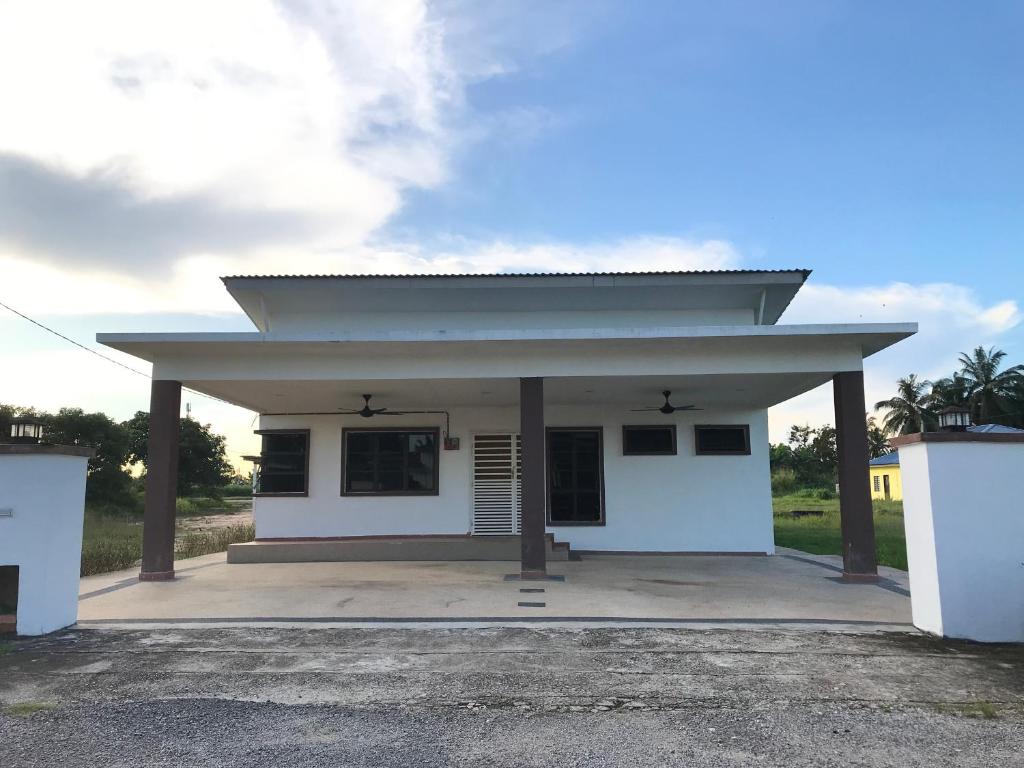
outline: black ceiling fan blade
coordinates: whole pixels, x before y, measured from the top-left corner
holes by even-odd
[[[685,411],[700,410],[704,410],[694,405],[686,405],[684,406],[678,406],[674,407],[674,411]]]
[[[645,407],[643,408],[631,409],[631,412],[643,412],[660,411],[662,407]]]

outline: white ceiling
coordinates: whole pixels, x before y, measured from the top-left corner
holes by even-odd
[[[316,380],[280,381],[184,381],[186,386],[263,413],[334,412],[340,409],[356,409],[362,406],[362,393],[373,394],[372,406],[394,409],[444,409],[456,406],[514,406],[518,404],[519,379],[458,379],[338,381]],[[628,407],[658,406],[662,404],[661,390],[671,389],[673,405],[692,404],[702,408],[721,407],[768,407],[807,391],[829,380],[829,375],[821,373],[785,373],[781,374],[619,377],[562,377],[545,379],[545,402],[552,404],[616,404]]]

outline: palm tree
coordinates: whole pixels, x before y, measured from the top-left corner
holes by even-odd
[[[918,379],[916,374],[909,374],[908,376],[897,381],[897,395],[887,400],[878,401],[875,405],[875,409],[885,409],[889,412],[883,420],[882,427],[886,433],[892,435],[900,435],[925,431],[934,424],[935,418],[929,403],[929,394],[930,382]]]
[[[988,423],[1008,410],[1006,406],[1012,401],[1024,377],[1024,365],[1018,365],[999,371],[1000,366],[1007,353],[991,347],[987,350],[978,345],[970,355],[964,353],[960,355],[961,371],[963,382],[969,395],[969,403],[977,423]]]
[[[874,416],[868,416],[866,422],[868,438],[869,452],[870,458],[876,458],[890,453],[891,449],[884,431],[878,426]]]
[[[928,398],[929,406],[933,411],[937,412],[948,406],[969,406],[971,392],[966,380],[961,373],[955,372],[950,376],[935,380],[932,384],[931,392]]]

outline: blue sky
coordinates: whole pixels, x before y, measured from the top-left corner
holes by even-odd
[[[570,241],[596,241],[650,233],[729,239],[756,264],[812,266],[822,281],[856,283],[887,278],[916,282],[927,278],[969,284],[990,298],[1003,296],[1005,281],[988,279],[984,265],[1010,279],[1024,276],[1022,213],[1024,102],[1022,98],[1024,7],[1018,3],[977,5],[922,3],[782,3],[783,11],[763,3],[644,2],[607,10],[587,35],[508,74],[468,88],[468,103],[478,112],[533,111],[546,126],[524,142],[512,136],[470,147],[457,161],[457,180],[442,189],[413,191],[392,229],[420,238],[454,230],[484,238],[497,231]]]
[[[155,4],[100,0],[92,5],[42,2],[0,8],[0,91],[7,97],[0,144],[0,299],[87,344],[98,330],[246,330],[249,324],[225,296],[217,276],[241,272],[491,271],[532,269],[813,268],[812,279],[783,321],[909,320],[921,322],[920,336],[868,362],[868,398],[887,397],[898,374],[942,375],[974,344],[995,344],[1024,361],[1019,306],[1024,274],[1024,161],[1019,145],[1024,132],[1024,7],[1020,3],[740,2],[521,2],[304,0]],[[147,404],[145,383],[8,315],[0,315],[0,355],[24,362],[0,382],[0,401],[51,408],[73,404],[125,418]],[[820,390],[772,410],[773,438],[795,421],[818,423],[831,419],[830,393]],[[234,454],[251,449],[251,414],[203,402],[193,411],[227,434]]]

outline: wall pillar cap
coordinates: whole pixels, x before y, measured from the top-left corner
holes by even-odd
[[[964,431],[962,432],[936,432],[914,433],[893,438],[889,442],[892,447],[896,448],[921,443],[1024,443],[1024,433],[978,432]]]
[[[0,443],[0,455],[65,455],[91,458],[96,454],[96,449],[89,446],[44,444],[36,443]]]

